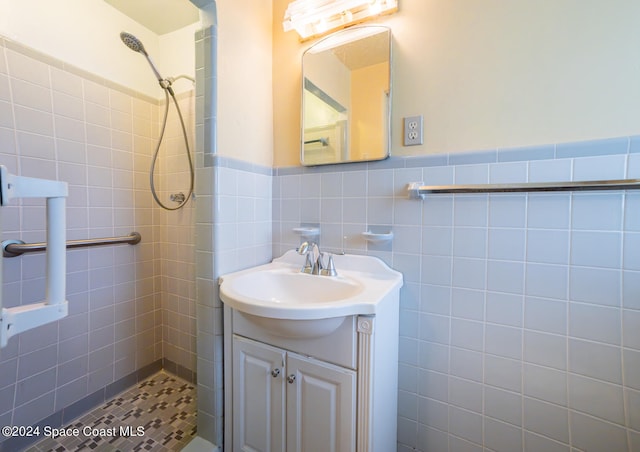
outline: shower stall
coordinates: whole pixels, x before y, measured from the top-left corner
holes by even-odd
[[[81,2],[73,15],[74,29],[60,10],[45,4],[36,12],[15,4],[9,12],[11,21],[0,26],[0,164],[13,174],[67,182],[68,186],[66,239],[74,241],[139,232],[143,239],[137,246],[122,245],[67,249],[67,317],[10,338],[0,353],[0,425],[39,425],[60,426],[162,368],[194,383],[197,370],[196,278],[195,237],[196,204],[194,195],[196,161],[203,162],[203,143],[197,139],[196,96],[201,96],[192,81],[212,83],[203,65],[211,63],[211,50],[206,60],[194,54],[211,48],[212,25],[203,20],[159,38],[100,0]],[[45,253],[30,253],[4,261],[4,308],[13,308],[41,301],[45,288]],[[45,242],[45,202],[40,200],[28,200],[2,207],[2,239],[18,239],[28,242]],[[118,34],[125,28],[140,36],[159,59],[151,68],[164,85],[159,88],[138,55],[123,46]],[[15,450],[29,443],[28,439],[1,437],[0,450]],[[184,53],[176,54],[162,49],[179,44]],[[158,69],[178,75],[163,80]],[[43,23],[40,31],[28,26],[34,21]],[[211,442],[223,432],[208,431]],[[131,47],[133,35],[122,39]],[[203,408],[205,413],[215,414],[214,408]],[[149,58],[143,46],[137,51]],[[204,380],[205,388],[217,386]],[[208,183],[205,175],[201,180],[202,187]]]

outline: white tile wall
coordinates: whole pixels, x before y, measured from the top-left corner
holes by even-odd
[[[377,255],[403,273],[405,284],[401,292],[398,437],[400,451],[526,450],[563,451],[625,451],[640,450],[639,411],[640,333],[640,238],[640,194],[633,191],[486,195],[428,195],[424,201],[408,200],[403,189],[408,182],[421,181],[431,184],[579,180],[637,177],[638,153],[582,156],[566,154],[569,145],[557,147],[566,158],[537,160],[532,149],[527,154],[532,160],[512,161],[506,149],[499,154],[505,163],[494,162],[494,153],[475,159],[457,156],[453,165],[415,167],[410,158],[370,164],[365,169],[346,167],[277,170],[274,179],[274,256],[299,244],[290,229],[306,222],[321,224],[321,247],[330,250]],[[359,234],[376,225],[393,229],[394,244],[386,249],[364,243]],[[574,147],[607,150],[606,143],[596,142]],[[637,143],[637,138],[613,140],[622,143]],[[342,214],[335,207],[342,203]]]
[[[153,223],[161,226],[159,239],[160,255],[158,266],[152,270],[154,275],[161,278],[158,282],[162,291],[163,356],[189,373],[196,372],[196,351],[195,257],[195,204],[193,200],[178,211],[166,211],[153,207]],[[188,196],[190,184],[190,175],[183,135],[172,101],[157,167],[156,186],[160,198],[167,206],[175,207],[169,199],[170,194],[181,192]],[[195,128],[195,97],[193,93],[177,97],[188,135],[189,150],[193,156]],[[143,190],[148,191],[148,187],[144,185]],[[156,141],[152,144],[155,152]]]
[[[196,252],[197,316],[197,346],[199,435],[218,444],[222,442],[223,428],[223,402],[224,398],[223,375],[223,316],[222,303],[219,298],[217,280],[223,274],[269,262],[272,258],[272,213],[271,209],[272,189],[271,169],[257,168],[238,161],[216,158],[213,166],[199,168],[198,199],[196,224],[197,234]]]

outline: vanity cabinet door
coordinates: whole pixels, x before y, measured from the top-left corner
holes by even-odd
[[[286,448],[285,443],[285,385],[284,370],[285,354],[283,350],[235,336],[233,340],[233,437],[234,451],[284,452]]]
[[[354,371],[319,361],[306,358],[289,352],[286,360],[287,378],[287,452],[325,451],[338,452],[355,451],[356,435],[356,375]]]

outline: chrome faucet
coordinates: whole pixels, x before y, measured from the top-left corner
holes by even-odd
[[[320,252],[318,245],[314,242],[303,242],[297,250],[298,254],[306,256],[304,265],[300,272],[314,275],[333,276],[337,276],[337,272],[334,265],[333,256],[329,254],[327,265],[324,264],[324,257],[325,253]]]
[[[314,245],[317,250],[317,245],[314,243],[303,242],[297,250],[298,254],[306,256],[305,263],[300,272],[305,273],[311,274],[313,269],[314,264],[313,259],[313,252],[312,252]]]

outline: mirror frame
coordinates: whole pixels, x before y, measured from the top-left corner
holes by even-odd
[[[302,77],[301,88],[300,135],[300,162],[302,166],[309,166],[332,165],[346,163],[354,163],[385,160],[391,156],[391,141],[392,102],[393,84],[392,72],[393,56],[392,46],[393,38],[391,28],[386,26],[373,24],[375,25],[363,25],[351,27],[335,32],[314,43],[303,52],[301,60],[301,73]],[[385,136],[383,141],[384,151],[382,156],[378,158],[350,159],[341,159],[334,162],[305,163],[305,95],[306,83],[304,58],[315,46],[326,46],[330,41],[338,40],[339,45],[329,45],[328,49],[369,37],[379,33],[370,33],[359,39],[358,35],[362,34],[362,30],[371,30],[376,29],[381,33],[385,32],[388,36],[389,45],[388,56],[388,89],[386,93],[386,106],[387,114],[380,125],[385,131]],[[354,35],[354,38],[349,39],[349,35]]]

